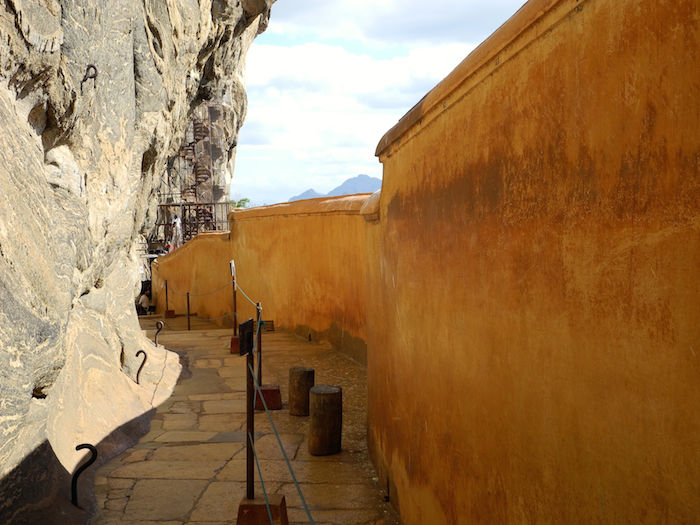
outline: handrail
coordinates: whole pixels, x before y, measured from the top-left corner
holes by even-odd
[[[275,425],[270,412],[268,408],[259,382],[254,369],[248,362],[246,365],[252,377],[254,388],[256,392],[256,396],[259,396],[266,414],[283,456],[306,513],[311,525],[315,524],[300,486],[294,473],[293,468],[283,445],[278,431]],[[263,322],[258,318],[253,345],[253,349],[256,348],[261,329]],[[259,303],[253,303],[261,310]],[[251,302],[253,301],[248,298]],[[262,475],[261,480],[262,483]]]

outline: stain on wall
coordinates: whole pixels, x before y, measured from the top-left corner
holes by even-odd
[[[359,211],[369,195],[362,194],[344,197],[314,199],[232,212],[229,216],[233,255],[240,270],[240,283],[250,297],[263,302],[264,317],[274,320],[276,326],[293,330],[306,337],[311,334],[313,340],[326,340],[360,362],[366,362],[366,284],[365,221]]]
[[[370,446],[383,482],[392,487],[404,523],[619,522],[693,521],[700,512],[700,327],[700,212],[700,131],[698,56],[700,8],[695,1],[541,1],[531,1],[479,48],[381,140],[377,152],[385,168],[378,223],[368,227],[368,373]]]
[[[322,336],[366,354],[368,370],[368,441],[380,478],[406,524],[692,522],[700,515],[700,284],[700,103],[700,5],[694,0],[531,0],[438,85],[380,141],[377,153],[385,168],[381,195],[311,200],[231,213],[231,240],[216,236],[192,245],[202,262],[188,262],[199,277],[216,265],[218,277],[203,287],[212,289],[228,276],[228,259],[236,259],[241,287],[264,306],[264,315],[280,326]],[[181,289],[196,281],[175,262],[189,258],[187,246],[161,262],[153,283],[170,263]],[[239,300],[241,319],[253,315],[253,308]],[[217,308],[226,312],[227,293]]]

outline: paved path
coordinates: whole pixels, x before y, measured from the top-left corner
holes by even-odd
[[[179,353],[188,366],[169,400],[159,407],[151,423],[151,431],[134,446],[101,467],[95,477],[95,489],[99,513],[93,525],[123,524],[214,525],[235,524],[238,505],[245,492],[245,360],[229,353],[231,330],[211,330],[176,331],[182,324],[182,319],[166,320],[167,327],[160,335],[160,343]],[[264,332],[263,337],[263,383],[280,383],[285,407],[272,415],[315,522],[319,524],[398,524],[398,520],[378,487],[366,446],[366,373],[363,368],[327,345],[310,343],[288,332]],[[315,458],[308,453],[306,439],[309,418],[292,416],[286,411],[288,371],[291,366],[308,366],[316,369],[316,384],[333,384],[343,387],[344,416],[341,454]],[[256,411],[257,448],[267,492],[285,494],[290,523],[309,523],[266,415]],[[142,325],[152,337],[156,318],[142,318]],[[256,473],[256,495],[262,494]]]

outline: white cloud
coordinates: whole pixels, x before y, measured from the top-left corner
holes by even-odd
[[[433,0],[428,8],[423,0],[278,0],[273,9],[269,29],[251,47],[247,60],[248,115],[240,136],[232,193],[248,197],[257,204],[283,201],[311,187],[321,192],[327,192],[347,178],[363,173],[381,177],[381,167],[373,153],[382,135],[435,85],[463,60],[480,40],[469,38],[471,26],[495,28],[523,2],[516,0]],[[494,19],[492,14],[500,9],[503,13]],[[475,13],[487,20],[480,22]]]
[[[371,40],[394,44],[398,42],[431,42],[482,41],[520,7],[524,4],[525,0],[432,0],[428,3],[423,0],[279,0],[272,8],[272,14],[275,25],[271,30],[288,36],[311,35],[325,39],[347,38],[355,40]]]

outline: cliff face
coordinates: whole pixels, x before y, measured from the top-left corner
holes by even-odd
[[[177,151],[189,112],[211,97],[222,102],[226,120],[225,141],[231,159],[247,103],[240,75],[247,47],[266,24],[272,0],[7,0],[0,15],[0,230],[0,479],[10,479],[25,466],[26,458],[47,442],[63,468],[70,472],[84,453],[74,451],[78,443],[98,443],[117,427],[143,413],[167,397],[179,373],[178,357],[152,345],[140,332],[132,301],[138,284],[136,240],[151,227],[156,204],[152,194],[169,155]],[[0,516],[20,504],[19,490],[0,486]],[[149,356],[137,386],[134,378],[142,360],[135,355],[139,349],[145,349]]]

